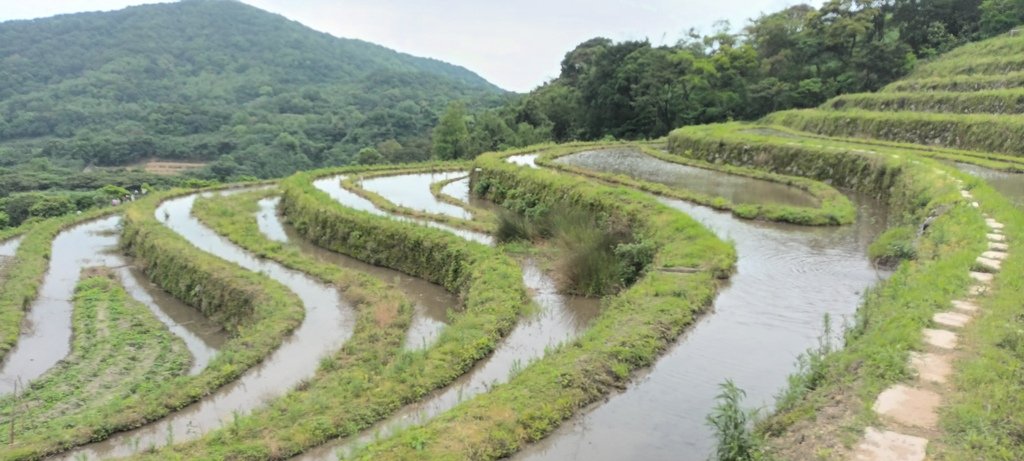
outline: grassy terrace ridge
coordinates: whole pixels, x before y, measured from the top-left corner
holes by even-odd
[[[626,384],[635,370],[650,365],[714,298],[718,278],[728,276],[736,259],[734,250],[690,218],[660,204],[643,192],[608,186],[551,171],[531,169],[508,164],[504,157],[541,150],[549,146],[478,156],[473,176],[474,192],[499,203],[554,209],[564,205],[600,216],[607,222],[628,223],[641,238],[657,247],[654,261],[636,283],[614,296],[605,299],[603,311],[588,330],[575,340],[547,353],[544,358],[529,365],[508,382],[459,405],[423,426],[407,429],[392,437],[364,447],[357,456],[361,459],[500,459],[551,433],[561,423],[586,406]],[[696,270],[688,273],[665,270],[684,267]]]
[[[785,138],[789,144],[827,145],[829,149],[842,148],[872,152],[877,148],[884,148],[898,154],[902,152],[909,155],[916,155],[940,160],[972,164],[999,171],[1024,173],[1024,157],[1020,157],[976,151],[968,151],[921,145],[864,138],[833,137],[800,131],[777,125],[763,125],[754,123],[744,130],[744,134],[762,135]]]
[[[838,96],[821,105],[821,109],[844,110],[856,109],[874,111],[903,111],[953,113],[1024,114],[1024,89],[1015,88],[969,92],[940,92],[936,91],[920,92],[897,92],[861,93]]]
[[[0,460],[34,459],[92,441],[101,440],[110,434],[133,428],[160,418],[197,400],[238,377],[273,351],[302,320],[304,313],[298,298],[278,283],[264,276],[253,273],[201,251],[158,221],[154,215],[157,206],[162,200],[196,192],[177,190],[151,195],[124,208],[122,244],[126,252],[136,257],[136,263],[144,269],[149,279],[177,298],[199,310],[230,333],[231,338],[202,372],[194,376],[178,376],[136,389],[130,396],[97,407],[91,413],[92,426],[78,426],[76,430],[19,439],[0,453]]]
[[[593,143],[572,145],[546,151],[536,160],[539,165],[579,175],[592,177],[624,186],[732,212],[735,216],[745,219],[758,219],[806,225],[840,225],[853,223],[856,217],[856,211],[849,199],[832,187],[821,182],[799,177],[776,174],[748,168],[717,164],[667,154],[658,149],[642,144],[621,144]],[[623,147],[636,149],[652,157],[668,162],[788,185],[805,191],[821,204],[816,208],[769,204],[746,204],[734,203],[723,197],[710,196],[696,191],[670,187],[653,182],[637,180],[624,175],[608,174],[554,162],[557,158],[587,150],[596,150]]]
[[[896,149],[880,149],[875,154],[846,148],[843,144],[819,140],[819,145],[796,145],[790,138],[755,135],[745,132],[740,124],[690,128],[675,130],[669,140],[674,152],[688,151],[701,158],[791,172],[817,178],[827,175],[848,179],[846,185],[881,194],[888,199],[903,223],[915,226],[929,216],[935,219],[921,236],[911,241],[917,258],[902,262],[891,277],[868,291],[849,330],[844,333],[844,348],[828,354],[812,353],[790,380],[790,388],[782,394],[775,413],[758,428],[769,439],[774,454],[784,460],[813,453],[826,458],[839,455],[831,451],[837,441],[853,442],[865,427],[878,421],[870,405],[886,386],[910,377],[907,361],[909,352],[923,349],[921,329],[930,325],[933,313],[948,309],[952,300],[965,294],[976,255],[985,249],[986,228],[980,212],[959,196],[954,180],[958,177],[985,194],[995,194],[978,180],[926,159]],[[1005,213],[1016,213],[1003,201],[996,218],[1002,220]],[[958,430],[947,416],[944,426],[951,435]],[[985,377],[990,390],[994,383],[1007,384],[989,375]],[[989,426],[1006,422],[993,416],[986,416]],[[963,404],[968,410],[978,410],[979,401]],[[1006,280],[1015,278],[1005,270],[999,278]],[[967,394],[974,392],[965,386],[960,392]]]
[[[1024,36],[1013,36],[1006,34],[985,40],[964,45],[937,57],[933,60],[918,65],[907,79],[914,79],[936,77],[947,77],[952,75],[976,73],[1003,74],[1014,71],[1024,70],[1020,65],[1024,63],[1021,57],[1024,53]]]
[[[0,232],[0,240],[6,240],[22,235],[23,239],[14,255],[3,270],[4,275],[0,280],[0,360],[15,345],[20,334],[25,313],[36,297],[40,285],[49,266],[49,258],[52,246],[52,241],[61,231],[82,223],[118,212],[119,208],[104,208],[89,211],[80,215],[71,215],[28,223]]]
[[[354,173],[345,177],[341,182],[343,188],[370,201],[378,208],[387,212],[430,221],[484,233],[490,233],[494,231],[493,221],[488,219],[491,215],[485,214],[470,220],[462,219],[438,213],[434,213],[413,209],[399,205],[375,193],[361,187],[361,181],[372,178],[408,174],[458,171],[467,170],[472,166],[470,162],[446,161],[412,165],[401,165],[381,168],[363,173]]]
[[[909,112],[894,113],[857,110],[831,111],[816,109],[805,109],[778,112],[765,116],[763,122],[828,136],[873,138],[890,141],[942,146],[957,149],[992,152],[1020,156],[1024,155],[1024,116],[1010,116],[990,114],[948,114]]]
[[[120,285],[113,273],[103,269],[92,268],[84,272],[84,278],[76,286],[72,319],[73,336],[70,354],[16,397],[9,395],[0,400],[0,416],[5,422],[15,420],[15,438],[33,440],[50,438],[77,439],[72,433],[105,424],[102,420],[114,408],[132,400],[132,394],[187,373],[191,358],[183,341],[172,334],[145,306],[131,298]],[[9,445],[10,432],[4,429],[0,434],[0,444]],[[97,412],[96,408],[107,408]]]
[[[936,91],[957,92],[963,92],[1019,88],[1024,86],[1024,72],[1014,72],[998,75],[967,75],[943,76],[915,79],[907,79],[899,80],[888,85],[879,91],[884,93],[893,92],[897,93],[902,92]]]

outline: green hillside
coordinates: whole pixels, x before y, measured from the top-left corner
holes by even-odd
[[[193,0],[176,3],[140,6],[109,13],[83,13],[36,20],[0,22],[0,164],[11,166],[42,154],[59,165],[71,167],[125,165],[152,158],[217,162],[216,174],[222,179],[247,175],[265,177],[285,175],[301,168],[350,163],[359,150],[393,139],[385,153],[399,160],[414,160],[427,153],[426,140],[440,110],[452,100],[462,99],[477,107],[498,104],[505,92],[465,69],[434,60],[414,57],[358,40],[337,38],[235,1]]]

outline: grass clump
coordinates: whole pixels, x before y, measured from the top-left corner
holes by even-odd
[[[760,442],[753,433],[752,429],[757,412],[747,412],[742,407],[742,401],[746,394],[729,379],[724,382],[718,385],[721,391],[716,397],[717,402],[711,413],[707,418],[707,423],[714,431],[717,442],[713,460],[720,461],[753,461],[762,459]]]
[[[899,226],[888,229],[879,236],[868,248],[869,259],[875,264],[882,267],[896,267],[901,261],[914,259],[918,256],[915,246],[917,230],[914,226]]]

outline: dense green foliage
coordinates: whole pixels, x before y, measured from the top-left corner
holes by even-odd
[[[15,396],[6,396],[0,400],[0,416],[5,421],[15,421],[14,439],[52,437],[56,434],[78,431],[89,431],[90,427],[102,426],[107,415],[98,409],[132,401],[132,395],[183,374],[188,370],[190,356],[181,339],[171,334],[148,308],[130,297],[108,271],[85,273],[86,278],[76,286],[72,319],[73,334],[70,354],[44,375],[30,384],[27,389]],[[10,431],[0,431],[0,440],[6,446],[9,442]]]
[[[998,35],[1015,25],[1000,1],[909,0],[856,2],[830,0],[818,9],[802,4],[756,18],[738,32],[730,31],[727,23],[711,34],[702,37],[694,32],[674,45],[654,46],[646,41],[615,42],[600,37],[583,42],[564,56],[559,77],[502,108],[476,114],[469,122],[468,142],[470,156],[499,147],[526,145],[521,133],[531,133],[541,141],[596,140],[609,136],[620,139],[657,138],[680,126],[743,119],[754,119],[780,109],[815,106],[839,94],[875,90],[911,71],[919,60],[929,58],[972,40]],[[994,69],[1013,69],[1020,53],[1007,48],[1004,60],[986,64]],[[919,74],[950,72],[929,64]],[[489,143],[472,142],[480,138],[490,139]]]
[[[504,92],[465,69],[436,61],[402,54],[359,40],[339,39],[232,0],[194,0],[175,3],[141,6],[108,13],[85,13],[37,20],[0,22],[0,164],[16,164],[41,156],[78,170],[87,165],[126,165],[150,158],[216,161],[204,174],[223,179],[245,176],[272,177],[318,166],[353,163],[359,150],[374,146],[387,161],[424,159],[429,155],[429,134],[441,110],[453,99],[466,99],[475,107],[497,103]]]

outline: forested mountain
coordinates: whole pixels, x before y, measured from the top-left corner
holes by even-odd
[[[40,156],[72,171],[89,166],[127,165],[148,158],[214,161],[206,175],[224,180],[243,176],[274,177],[317,166],[351,163],[362,148],[380,146],[379,154],[392,161],[421,159],[429,155],[429,132],[450,100],[466,100],[474,109],[497,106],[506,93],[464,68],[399,53],[364,41],[336,38],[255,8],[231,0],[188,0],[176,3],[139,6],[113,12],[75,14],[35,20],[0,22],[0,165],[12,168]]]
[[[918,63],[964,43],[1000,34],[1024,22],[1024,0],[828,0],[821,6],[797,5],[753,19],[739,31],[725,24],[718,30],[704,36],[693,32],[674,45],[655,46],[647,41],[614,42],[603,37],[585,41],[565,55],[559,77],[499,109],[475,112],[463,128],[459,117],[443,117],[435,135],[435,150],[444,157],[473,156],[482,151],[519,143],[511,128],[533,132],[538,141],[592,140],[607,137],[630,139],[657,138],[680,126],[735,120],[752,120],[781,109],[815,106],[838,94],[873,91],[911,71]],[[465,132],[461,141],[450,133]]]

